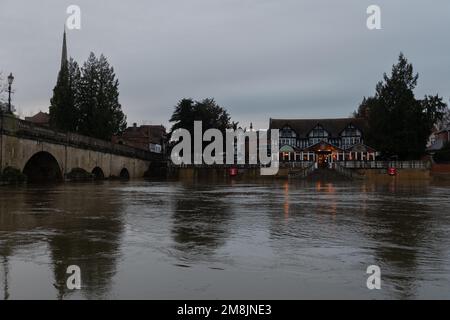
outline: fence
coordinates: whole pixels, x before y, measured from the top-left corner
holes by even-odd
[[[362,179],[363,177],[355,170],[350,169],[343,166],[339,163],[335,163],[337,164],[333,168],[340,174],[350,179]]]
[[[303,179],[307,177],[311,174],[316,170],[315,164],[314,162],[310,162],[308,163],[310,164],[305,167],[300,167],[300,169],[296,171],[290,171],[288,176],[290,177],[288,178],[299,178]]]
[[[413,161],[349,161],[339,162],[339,166],[348,169],[385,169],[393,167],[399,169],[428,169],[431,167],[431,163],[428,161],[415,160]]]

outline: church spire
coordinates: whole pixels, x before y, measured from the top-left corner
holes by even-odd
[[[63,43],[62,48],[61,66],[62,69],[64,65],[66,65],[68,61],[67,57],[67,52],[66,35],[66,30],[64,25]]]

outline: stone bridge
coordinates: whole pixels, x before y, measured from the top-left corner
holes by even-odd
[[[56,180],[63,180],[73,170],[81,169],[93,174],[97,178],[109,177],[132,178],[142,178],[148,172],[152,165],[163,161],[162,155],[126,146],[71,133],[63,133],[22,120],[18,119],[11,115],[0,114],[0,172],[7,167],[12,167],[18,169],[26,175],[29,181]]]

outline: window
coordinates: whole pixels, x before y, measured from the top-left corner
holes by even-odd
[[[355,127],[351,124],[346,127],[346,128],[341,134],[342,137],[359,137],[361,136],[361,132]]]
[[[280,132],[280,137],[287,138],[295,138],[296,136],[296,135],[295,131],[290,128],[289,126],[286,126],[282,128]]]
[[[296,135],[295,131],[290,128],[289,126],[284,126],[280,131],[280,145],[285,145],[296,146],[297,142]]]
[[[309,145],[313,145],[318,143],[322,141],[328,142],[329,133],[320,125],[317,125],[309,134]]]
[[[328,138],[329,134],[322,126],[318,125],[310,132],[309,136],[315,138]]]
[[[149,146],[149,150],[152,152],[157,153],[161,153],[162,151],[162,146],[158,144],[154,144],[150,143]]]
[[[362,135],[361,131],[351,124],[344,129],[345,130],[341,133],[343,148],[348,148],[356,144],[358,144],[362,142]]]

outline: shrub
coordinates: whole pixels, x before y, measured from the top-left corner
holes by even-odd
[[[90,173],[83,169],[79,168],[75,168],[71,170],[71,172],[66,175],[66,177],[68,180],[75,181],[82,181],[91,180],[94,178],[93,174]]]
[[[27,178],[21,171],[15,168],[11,167],[6,167],[0,175],[0,181],[1,181],[7,184],[20,184],[26,182]]]

